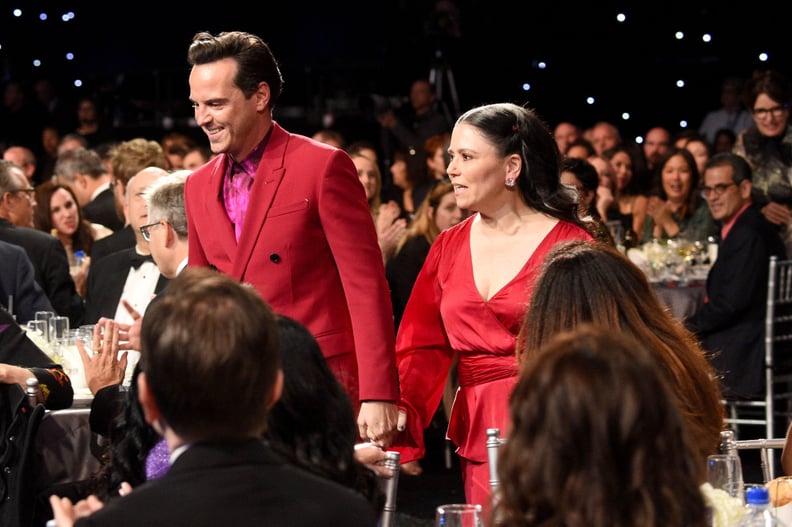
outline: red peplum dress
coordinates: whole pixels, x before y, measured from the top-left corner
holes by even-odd
[[[433,244],[412,290],[397,336],[396,348],[401,394],[400,406],[407,411],[407,427],[394,442],[393,449],[401,452],[402,463],[422,458],[425,452],[423,434],[439,405],[453,356],[459,354],[458,368],[459,386],[450,416],[447,438],[454,442],[461,460],[467,502],[486,504],[489,499],[489,481],[486,448],[486,428],[499,427],[504,438],[508,425],[508,399],[517,379],[516,339],[529,302],[533,285],[547,252],[559,241],[574,239],[593,239],[586,229],[560,220],[546,236],[517,275],[488,301],[482,299],[474,283],[470,246],[470,230],[474,216],[440,234]]]

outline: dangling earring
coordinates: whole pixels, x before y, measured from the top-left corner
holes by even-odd
[[[515,178],[511,177],[508,177],[505,183],[508,188],[513,188],[515,185]]]

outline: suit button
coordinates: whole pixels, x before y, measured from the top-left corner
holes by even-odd
[[[270,260],[274,263],[280,263],[281,259],[279,255],[275,253],[274,253],[270,255]]]

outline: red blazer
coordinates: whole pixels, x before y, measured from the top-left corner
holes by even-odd
[[[222,183],[229,157],[222,153],[191,174],[185,184],[190,266],[211,266],[255,287],[275,311],[300,321],[314,334],[326,358],[355,353],[359,373],[360,400],[398,400],[398,377],[395,362],[393,314],[383,264],[375,230],[363,188],[359,181],[354,164],[345,152],[288,132],[274,122],[273,128],[255,177],[239,243],[235,239],[233,226],[225,210],[222,198]]]

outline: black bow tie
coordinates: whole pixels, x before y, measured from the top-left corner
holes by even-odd
[[[135,269],[139,268],[142,263],[146,262],[150,262],[154,263],[153,257],[149,254],[150,255],[141,255],[134,251],[130,257],[130,265]]]

